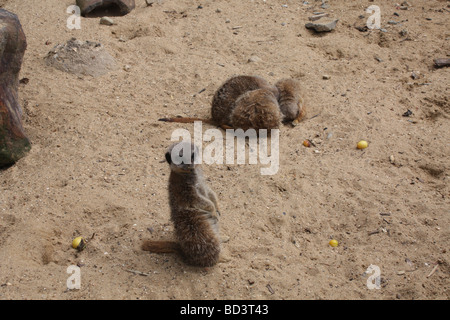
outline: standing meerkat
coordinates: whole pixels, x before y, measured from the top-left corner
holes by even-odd
[[[168,188],[171,213],[171,220],[174,226],[176,241],[145,241],[142,246],[142,250],[158,253],[180,253],[188,264],[195,266],[208,267],[215,265],[219,260],[220,251],[219,222],[219,215],[217,197],[213,190],[208,186],[203,176],[200,165],[194,163],[199,151],[194,144],[183,142],[172,144],[164,156],[171,168]]]
[[[240,128],[245,130],[249,128],[260,129],[271,129],[278,128],[282,122],[285,123],[290,122],[296,126],[305,115],[305,109],[303,96],[299,82],[292,79],[285,79],[278,81],[276,85],[272,85],[263,78],[256,76],[246,76],[240,75],[229,79],[216,91],[212,101],[211,114],[211,119],[191,118],[164,118],[159,121],[186,123],[190,123],[196,121],[200,121],[219,126],[225,129],[230,128]]]

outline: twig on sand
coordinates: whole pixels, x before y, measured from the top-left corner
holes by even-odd
[[[275,293],[271,286],[269,285],[271,284],[267,284],[267,286],[266,286],[270,293],[273,294]]]
[[[427,276],[427,278],[428,278],[434,274],[437,269],[439,265],[439,263],[437,263],[432,270]]]
[[[135,274],[143,276],[150,276],[150,274],[139,271],[128,269],[125,270],[125,271]]]

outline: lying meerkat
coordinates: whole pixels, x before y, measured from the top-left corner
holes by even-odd
[[[275,84],[275,87],[278,89],[279,95],[278,101],[280,108],[281,113],[284,115],[284,122],[292,121],[292,124],[295,126],[303,119],[306,114],[306,109],[304,105],[305,104],[303,91],[299,82],[295,80],[291,79],[282,79]]]
[[[299,82],[292,79],[284,79],[279,81],[273,86],[264,79],[256,76],[241,76],[243,75],[230,78],[216,91],[212,101],[211,114],[211,119],[191,118],[164,118],[158,120],[169,122],[190,123],[196,121],[201,121],[224,128],[240,128],[245,130],[249,128],[260,129],[271,129],[278,128],[282,122],[285,123],[290,122],[296,126],[306,114],[305,109],[303,96]]]
[[[207,267],[215,265],[219,260],[220,252],[219,221],[219,215],[217,197],[213,190],[208,186],[203,176],[200,165],[194,163],[199,151],[195,145],[186,142],[172,144],[165,155],[167,161],[170,166],[171,171],[169,179],[169,200],[171,211],[171,219],[174,225],[176,241],[145,241],[142,246],[143,250],[155,253],[180,253],[188,264],[196,266]]]

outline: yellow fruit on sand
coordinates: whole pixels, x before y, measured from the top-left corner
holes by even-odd
[[[362,140],[358,142],[357,147],[359,149],[364,149],[368,147],[368,142],[364,140]]]
[[[333,247],[337,247],[338,245],[338,241],[333,239],[333,241],[332,239],[329,243],[329,245]]]
[[[73,248],[78,250],[79,251],[83,250],[85,248],[86,244],[83,238],[82,237],[78,237],[73,240],[72,245]]]

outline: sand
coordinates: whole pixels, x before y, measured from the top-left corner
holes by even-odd
[[[19,15],[28,43],[20,76],[30,81],[19,86],[19,98],[24,111],[24,127],[33,145],[29,154],[11,167],[0,170],[0,299],[341,299],[449,299],[450,278],[449,169],[449,68],[434,68],[433,59],[449,56],[449,2],[409,0],[405,11],[390,1],[328,1],[329,8],[321,9],[322,1],[224,0],[198,2],[167,0],[147,8],[144,0],[136,0],[136,9],[124,17],[113,17],[115,26],[100,25],[99,18],[81,18],[81,30],[68,30],[66,9],[74,0],[2,0],[2,7]],[[139,249],[143,239],[171,239],[173,228],[169,218],[167,186],[169,168],[163,159],[174,129],[183,128],[193,132],[193,124],[159,123],[158,118],[176,115],[209,118],[212,95],[227,78],[239,74],[260,75],[272,83],[287,76],[302,82],[309,115],[298,127],[280,127],[280,168],[275,175],[260,175],[261,164],[203,165],[204,174],[221,201],[221,233],[229,238],[222,248],[231,261],[206,269],[187,266],[179,256],[150,254]],[[117,62],[118,68],[102,76],[74,75],[48,66],[44,60],[51,48],[72,38],[101,43]],[[326,12],[339,20],[334,31],[318,35],[304,27],[314,12]],[[364,11],[371,4],[381,7],[381,30],[363,31],[369,14]],[[79,265],[82,283],[79,290],[67,290],[68,267]],[[71,247],[72,240],[79,235],[88,240],[86,249],[80,253]],[[355,145],[362,139],[369,141],[368,149],[358,150]],[[301,142],[310,138],[316,146],[307,149]],[[368,269],[370,265],[379,267],[379,275]],[[340,242],[336,248],[329,245],[331,238]],[[204,123],[203,131],[215,127]],[[408,118],[402,115],[409,109],[412,113]]]

